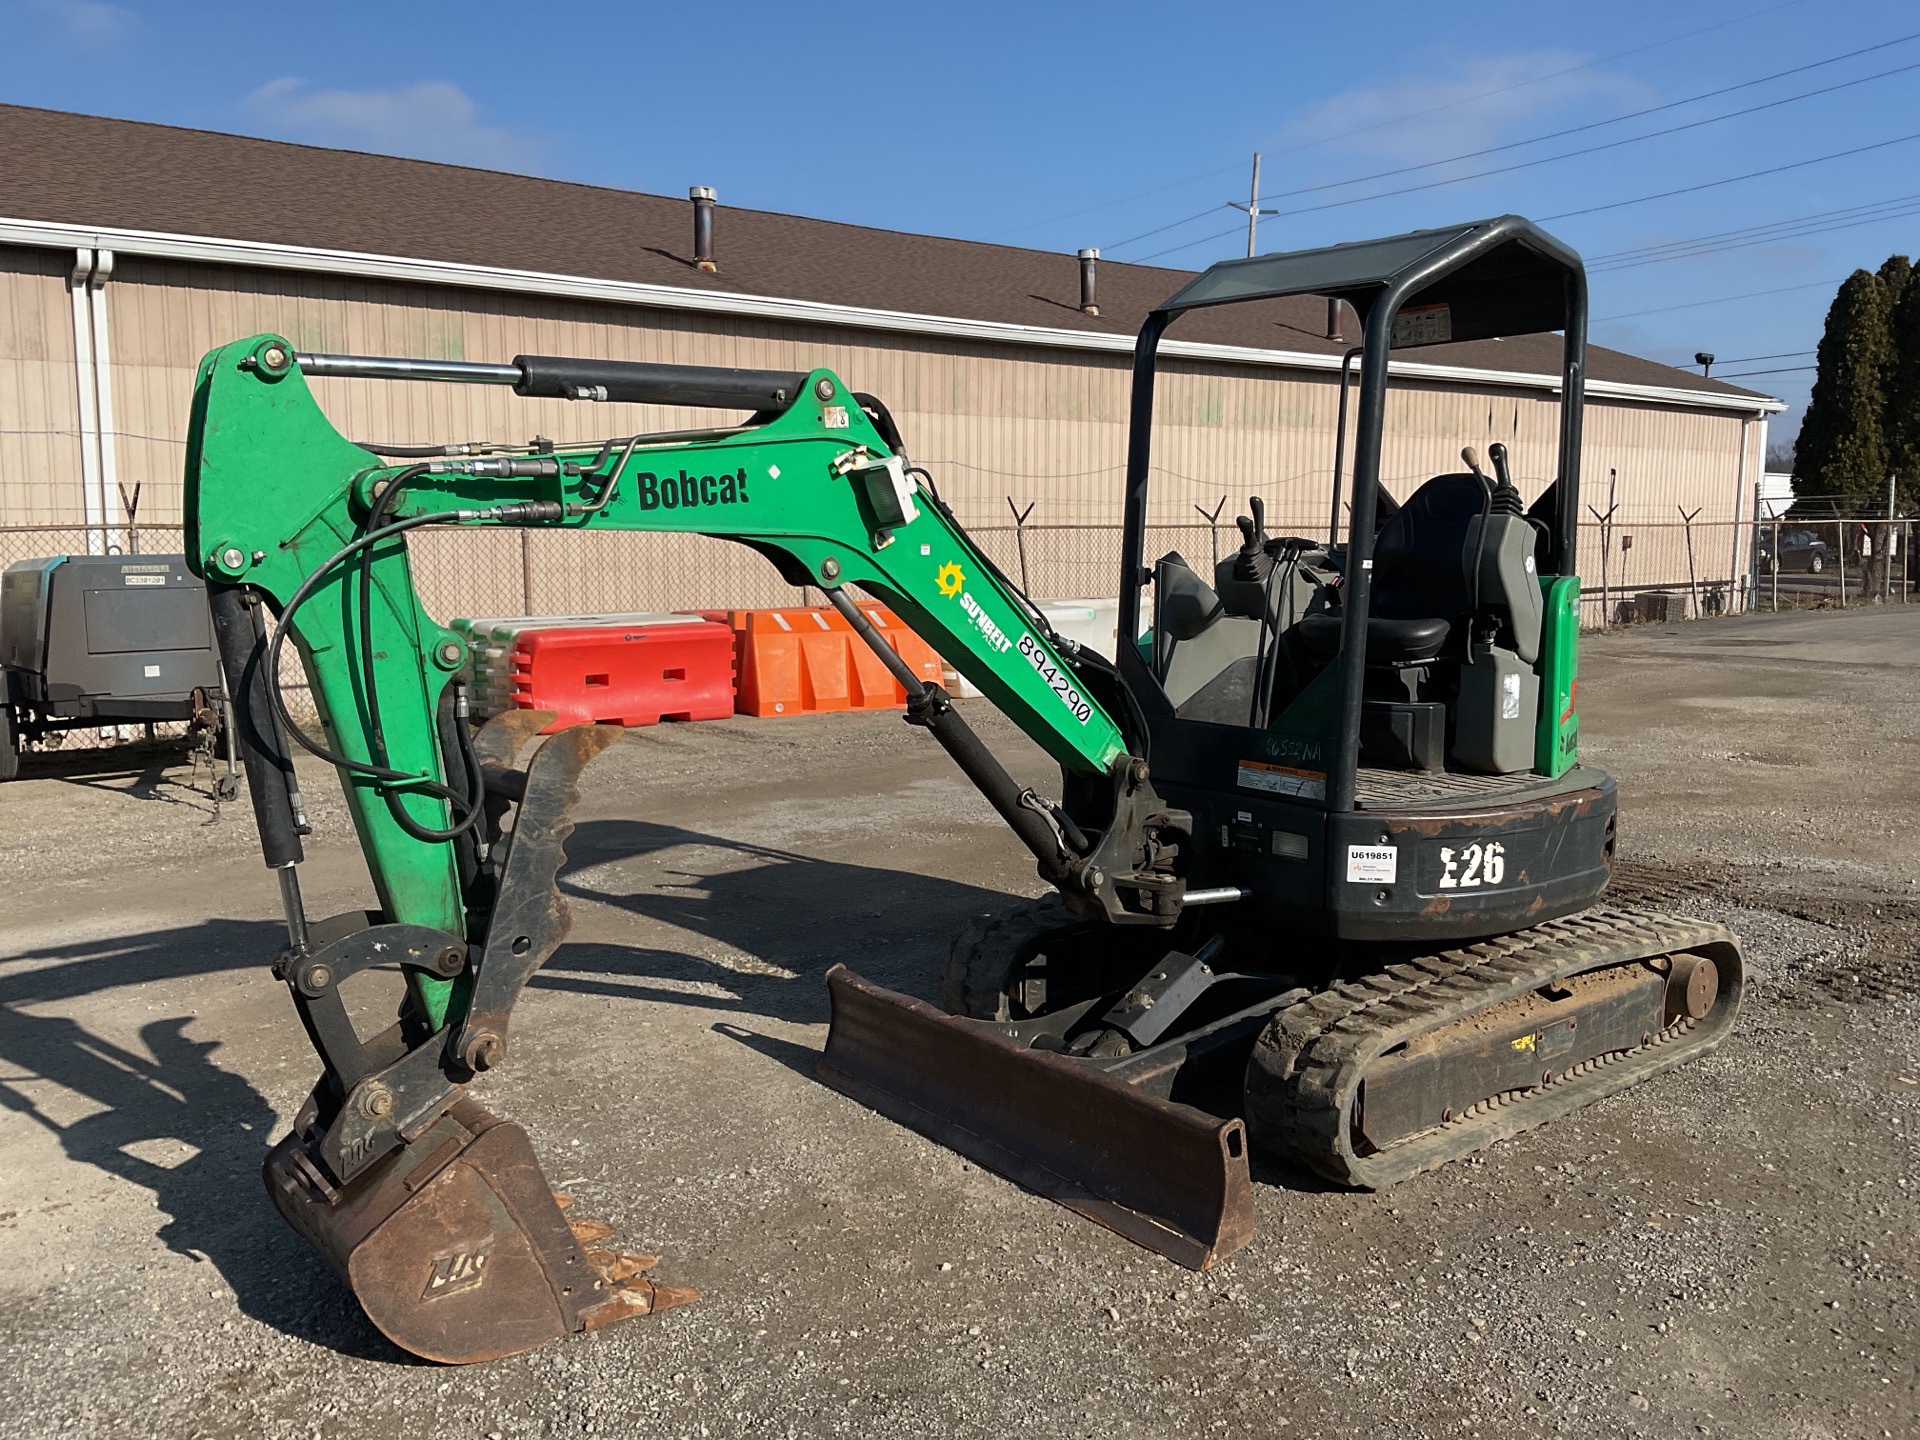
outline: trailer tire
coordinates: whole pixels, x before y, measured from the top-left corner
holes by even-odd
[[[17,778],[20,762],[20,750],[16,724],[12,708],[0,703],[0,783]]]

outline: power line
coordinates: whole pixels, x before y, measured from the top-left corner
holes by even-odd
[[[1749,243],[1761,243],[1903,217],[1913,205],[1920,204],[1920,193],[1784,219],[1759,225],[1597,255],[1588,259],[1590,273],[1623,268],[1670,258],[1682,258],[1688,253],[1740,248]],[[1825,226],[1817,223],[1830,220],[1837,222]]]
[[[1127,263],[1143,264],[1150,260],[1208,243],[1213,240],[1238,233],[1240,228],[1237,224],[1231,229],[1176,246],[1161,250]]]
[[[1284,155],[1364,134],[1409,120],[1421,118],[1482,100],[1495,97],[1656,49],[1736,24],[1745,24],[1799,4],[1804,0],[1786,0],[1782,4],[1644,45],[1618,52],[1530,79],[1414,112],[1410,112],[1272,153]]]
[[[1093,213],[1171,190],[1180,188],[1238,170],[1238,165],[1234,164],[1109,201],[997,232],[984,238],[989,242],[1011,235],[1018,234],[1047,225]]]
[[[1360,204],[1460,184],[1599,153],[1656,138],[1660,138],[1837,91],[1920,68],[1920,61],[1894,69],[1749,107],[1745,109],[1550,156],[1546,156],[1449,178],[1430,181],[1364,196],[1352,197],[1288,210],[1289,217]]]
[[[1920,132],[1906,135],[1846,150],[1726,178],[1648,195],[1543,217],[1546,222],[1598,213],[1724,186],[1883,149],[1920,139]]]
[[[1409,165],[1369,175],[1328,182],[1261,196],[1262,201],[1288,198],[1403,175],[1517,149],[1667,111],[1750,88],[1920,39],[1920,31],[1867,47],[1637,111],[1438,160]],[[1918,67],[1908,66],[1877,75],[1862,77],[1830,87],[1776,100],[1763,105],[1612,143],[1626,144],[1704,125],[1860,84]],[[1594,152],[1577,150],[1570,156]]]
[[[1823,155],[1680,188],[1540,217],[1543,223],[1588,215],[1698,192],[1790,171],[1878,150],[1920,139],[1920,132]],[[1130,263],[1140,263],[1201,245],[1237,232],[1237,226],[1230,230],[1220,232],[1156,252]],[[1349,201],[1311,209],[1324,209],[1357,202]],[[1294,211],[1289,214],[1303,214],[1309,211]],[[1624,265],[1610,268],[1628,268]],[[1895,215],[1883,218],[1900,218]],[[1385,198],[1380,196],[1360,198]]]
[[[1749,363],[1782,358],[1797,358],[1818,353],[1812,350],[1796,352],[1782,352],[1774,354],[1748,357],[1737,357],[1724,359],[1716,358],[1713,363],[1725,365]]]
[[[1811,371],[1817,370],[1818,366],[1810,366],[1786,367],[1755,371],[1735,372],[1714,377],[1725,380]]]
[[[1109,252],[1193,222],[1194,221],[1216,213],[1220,209],[1225,207],[1225,201],[1181,220],[1169,223],[1114,244],[1103,247],[1103,250]],[[1172,253],[1167,251],[1158,253]],[[1137,261],[1129,263],[1142,263]]]
[[[1830,225],[1808,226],[1734,243],[1710,245],[1622,264],[1590,267],[1590,273],[1606,274],[1650,264],[1722,254],[1735,250],[1815,235],[1829,234],[1841,230],[1906,219],[1920,214],[1920,202],[1900,209]]]
[[[1746,24],[1802,3],[1806,0],[1785,0],[1770,7],[1608,55],[1502,87],[1480,92],[1419,111],[1407,113],[1273,152],[1279,155],[1292,154],[1456,108],[1509,93],[1626,58],[1641,54],[1737,24]],[[1112,202],[1069,213],[1048,221],[1041,221],[996,233],[1000,236],[1018,233],[1059,219],[1074,218],[1080,215],[1211,178],[1239,167],[1235,165],[1214,170]],[[1205,217],[1222,207],[1215,205],[1187,217],[1134,237],[1103,247],[1110,251]]]
[[[1595,324],[1720,304],[1812,289],[1838,286],[1846,277],[1836,278],[1779,288],[1749,292],[1680,304],[1658,306],[1650,309],[1593,318]]]

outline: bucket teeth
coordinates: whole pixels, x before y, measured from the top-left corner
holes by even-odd
[[[568,1193],[560,1191],[552,1191],[553,1198],[556,1208],[564,1212],[572,1207],[575,1202],[575,1197]]]
[[[593,1247],[585,1250],[586,1257],[609,1283],[618,1283],[653,1270],[658,1265],[660,1257],[655,1255]]]
[[[590,1330],[602,1328],[625,1319],[646,1316],[693,1302],[701,1298],[700,1291],[691,1287],[657,1284],[638,1277],[608,1287],[606,1299],[580,1313],[584,1328]]]
[[[616,1227],[606,1222],[584,1218],[574,1218],[567,1222],[575,1240],[584,1246],[595,1244],[612,1236],[616,1231]]]
[[[423,1358],[449,1364],[476,1363],[524,1352],[576,1332],[684,1305],[700,1297],[693,1289],[655,1284],[645,1277],[657,1257],[606,1246],[614,1226],[565,1214],[571,1200],[548,1184],[524,1131],[463,1098],[437,1119],[417,1140],[367,1169],[342,1192],[319,1191],[309,1181],[311,1139],[296,1131],[277,1144],[264,1169],[269,1191],[282,1215],[340,1271],[374,1325],[394,1343]]]

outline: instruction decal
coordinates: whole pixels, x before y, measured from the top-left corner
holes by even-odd
[[[1448,343],[1452,338],[1450,305],[1444,302],[1403,308],[1394,318],[1391,334],[1391,344],[1395,347]]]
[[[1325,772],[1243,759],[1239,764],[1237,782],[1239,787],[1249,789],[1316,800],[1325,799]]]
[[[1349,845],[1347,853],[1346,880],[1351,883],[1386,884],[1396,883],[1398,850],[1395,846],[1371,846]]]

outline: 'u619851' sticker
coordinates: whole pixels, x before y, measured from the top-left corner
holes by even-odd
[[[1091,704],[1081,696],[1061,667],[1050,658],[1029,633],[1023,633],[1018,643],[1019,651],[1061,699],[1081,725],[1089,724],[1091,714]]]
[[[1392,845],[1374,846],[1349,845],[1347,853],[1346,879],[1349,883],[1394,884],[1397,880],[1398,849]]]

